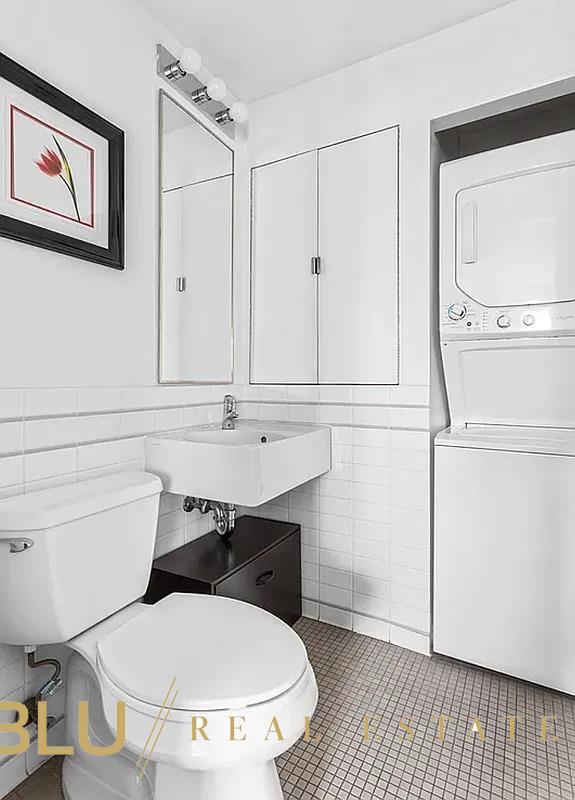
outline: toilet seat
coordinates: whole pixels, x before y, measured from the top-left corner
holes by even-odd
[[[142,754],[151,757],[150,774],[159,800],[180,796],[220,797],[232,800],[249,785],[253,800],[279,800],[282,796],[273,760],[292,746],[306,731],[307,722],[316,708],[318,693],[314,672],[299,636],[281,620],[251,604],[220,597],[187,594],[170,596],[151,607],[136,602],[66,643],[84,658],[99,686],[103,716],[112,734],[117,733],[119,707],[124,708],[124,751],[135,763]],[[173,706],[165,699],[174,677],[178,696]],[[209,733],[192,737],[194,720]],[[151,732],[156,730],[150,750]],[[281,737],[272,726],[279,725]],[[232,724],[238,735],[231,735]]]
[[[173,680],[178,693],[173,711],[215,711],[220,709],[245,708],[273,700],[296,685],[308,667],[307,651],[299,636],[280,619],[253,605],[229,598],[189,594],[172,594],[153,606],[148,607],[97,642],[97,670],[123,694],[145,704],[160,709]]]

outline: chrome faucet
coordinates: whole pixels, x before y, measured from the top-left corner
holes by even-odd
[[[222,430],[235,430],[235,422],[239,415],[236,410],[236,399],[231,395],[226,395],[224,398],[224,406],[223,410],[224,414],[222,425]]]

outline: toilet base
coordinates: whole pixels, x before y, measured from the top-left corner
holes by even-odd
[[[298,727],[299,720],[312,715],[317,701],[317,685],[310,666],[293,689],[281,695],[283,699],[266,707],[264,719],[267,727],[267,714],[285,713],[289,724],[281,741],[250,747],[245,761],[230,757],[228,750],[206,751],[194,759],[181,757],[178,763],[186,766],[176,766],[168,762],[184,751],[191,733],[186,721],[164,732],[164,745],[169,733],[174,740],[172,748],[168,747],[166,753],[156,752],[156,759],[150,760],[143,777],[139,779],[139,753],[142,748],[139,742],[127,742],[121,753],[103,758],[85,753],[78,736],[78,712],[80,700],[89,703],[90,741],[100,747],[114,743],[114,736],[105,715],[101,684],[91,664],[81,655],[75,654],[68,660],[67,679],[67,740],[74,748],[75,754],[64,758],[62,781],[65,800],[188,800],[236,800],[246,798],[250,800],[283,800],[284,797],[273,758],[288,750],[305,732]],[[142,730],[149,735],[148,716]],[[132,723],[140,723],[139,719],[132,719]]]
[[[90,767],[84,769],[81,761],[66,757],[63,767],[63,793],[65,800],[173,800],[177,798],[192,798],[196,800],[235,800],[248,797],[252,800],[283,800],[283,794],[274,761],[244,765],[240,767],[210,771],[189,771],[161,764],[155,764],[155,785],[153,789],[146,780],[142,784],[136,780],[137,770],[132,767],[132,780],[126,781],[125,769],[114,775],[114,760],[100,759],[109,763],[99,776]]]
[[[91,759],[71,757],[65,757],[62,772],[62,789],[65,800],[153,800],[154,796],[152,787],[149,780],[137,781],[138,771],[135,764],[126,759],[108,758]]]
[[[238,798],[250,798],[250,800],[283,800],[284,796],[280,784],[275,763],[272,759],[271,761],[254,763],[226,769],[203,771],[185,770],[157,763],[154,800],[174,800],[174,798],[193,798],[197,800],[238,800]]]

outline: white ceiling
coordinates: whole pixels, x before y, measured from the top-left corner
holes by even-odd
[[[415,40],[515,1],[511,0],[372,0],[254,0],[142,0],[143,5],[181,41],[199,51],[208,70],[223,77],[236,95],[247,103]]]

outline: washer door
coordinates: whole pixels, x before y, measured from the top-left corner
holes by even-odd
[[[575,616],[575,582],[572,575],[575,558],[575,457],[436,446],[435,473],[434,651],[575,695],[575,636],[572,629]]]

